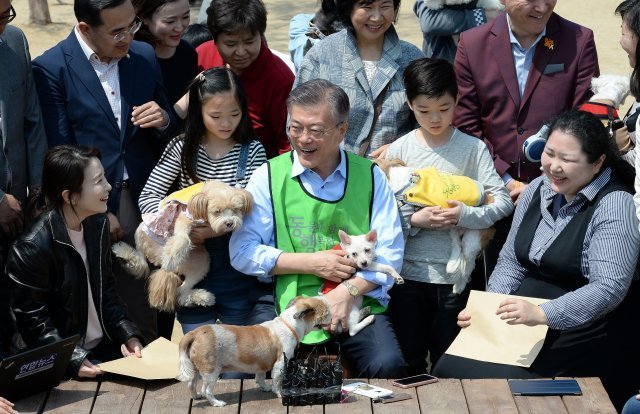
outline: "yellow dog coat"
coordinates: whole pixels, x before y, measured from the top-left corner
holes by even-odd
[[[442,172],[433,167],[427,167],[413,172],[411,180],[414,185],[409,187],[404,193],[405,201],[411,204],[423,206],[440,206],[444,208],[450,208],[446,200],[457,200],[469,206],[477,206],[483,203],[484,188],[482,184],[477,181],[465,176],[451,175]]]

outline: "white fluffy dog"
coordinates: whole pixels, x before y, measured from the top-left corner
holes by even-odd
[[[196,399],[204,397],[214,406],[218,407],[226,405],[225,401],[217,400],[213,392],[215,384],[222,372],[237,371],[255,374],[256,381],[263,391],[273,390],[280,398],[282,389],[282,380],[285,358],[291,359],[295,349],[302,338],[309,332],[331,322],[330,310],[325,301],[318,297],[304,297],[298,296],[292,300],[288,307],[276,319],[252,326],[238,326],[219,324],[213,324],[202,326],[186,334],[179,343],[180,361],[180,373],[177,379],[188,382],[192,398]],[[270,369],[273,378],[271,387],[265,382],[266,374]],[[196,393],[196,382],[202,377],[201,393]]]
[[[209,268],[209,255],[203,245],[194,245],[191,241],[189,235],[193,226],[198,223],[207,222],[216,234],[228,233],[240,227],[246,214],[252,209],[253,199],[250,193],[241,189],[237,189],[218,181],[212,180],[204,183],[202,189],[189,200],[186,212],[181,212],[175,222],[173,234],[165,242],[149,235],[143,222],[137,229],[135,234],[136,250],[122,241],[113,245],[112,250],[115,256],[122,260],[129,272],[139,277],[145,277],[149,272],[147,259],[152,263],[161,267],[150,276],[149,291],[149,302],[152,307],[166,311],[173,311],[178,304],[182,306],[209,306],[215,303],[214,295],[203,289],[193,289],[193,286],[205,277]],[[183,282],[179,275],[185,277]]]

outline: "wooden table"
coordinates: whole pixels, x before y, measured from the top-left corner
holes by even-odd
[[[219,380],[215,390],[216,396],[229,404],[223,408],[214,408],[205,400],[191,401],[186,384],[175,381],[147,381],[118,377],[102,381],[67,381],[50,391],[16,402],[16,409],[21,413],[103,413],[108,414],[131,413],[180,413],[189,414],[214,413],[218,414],[237,413],[347,413],[351,414],[388,413],[476,413],[480,414],[499,413],[612,413],[616,412],[598,378],[578,378],[583,396],[528,397],[512,396],[506,380],[466,380],[444,379],[437,383],[406,390],[412,395],[412,399],[388,404],[373,404],[369,398],[351,394],[344,403],[302,407],[284,407],[274,394],[260,391],[253,380]],[[390,380],[368,380],[372,384],[387,388],[392,388]],[[344,380],[349,383],[357,380]]]

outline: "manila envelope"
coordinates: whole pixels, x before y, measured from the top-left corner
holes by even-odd
[[[131,356],[99,364],[99,368],[104,371],[147,380],[162,379],[172,379],[176,378],[179,372],[179,358],[178,345],[164,338],[160,337],[141,350],[142,358]]]
[[[524,325],[510,325],[495,314],[501,302],[508,298],[518,298],[526,300],[536,305],[543,303],[549,300],[477,291],[471,291],[465,311],[471,316],[471,325],[461,331],[446,352],[448,354],[488,362],[518,366],[526,368],[530,367],[542,348],[548,328],[545,324],[532,327]]]

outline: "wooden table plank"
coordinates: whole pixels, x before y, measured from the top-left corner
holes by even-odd
[[[24,414],[32,414],[40,412],[42,409],[46,400],[49,391],[45,391],[29,397],[27,397],[17,401],[12,401],[14,404],[14,410]]]
[[[93,404],[96,396],[96,392],[100,383],[96,380],[89,380],[79,381],[71,380],[63,382],[57,387],[51,390],[44,409],[45,413],[61,413],[86,414],[90,413]]]
[[[463,379],[462,385],[469,410],[471,414],[477,413],[482,414],[494,413],[498,414],[518,413],[516,405],[506,380],[492,379],[475,380]]]
[[[132,413],[137,414],[140,410],[143,401],[146,384],[145,380],[121,377],[113,377],[101,382],[92,412],[94,414]]]
[[[420,408],[422,413],[437,414],[468,414],[469,412],[463,388],[459,379],[441,379],[436,383],[424,385],[417,388],[417,394]]]
[[[371,399],[367,397],[351,393],[345,399],[342,403],[327,404],[324,406],[325,414],[343,414],[346,412],[350,414],[370,414],[372,411],[371,404]],[[343,382],[344,385],[358,382],[369,382],[365,379],[346,379]]]
[[[241,413],[282,414],[287,412],[287,407],[283,406],[280,398],[272,392],[266,392],[261,390],[253,379],[242,380],[242,392],[240,406],[240,411]],[[272,381],[267,380],[267,384]]]
[[[560,414],[566,414],[567,410],[564,405],[560,396],[514,396],[514,400],[520,414],[545,414],[549,413]]]
[[[161,381],[149,381],[147,387],[141,412],[143,414],[165,414],[188,414],[191,406],[191,398],[187,384],[174,380]]]
[[[410,394],[412,398],[408,400],[399,401],[385,404],[381,403],[372,403],[372,412],[376,414],[415,413],[420,413],[419,403],[415,387],[404,389],[398,387],[394,387],[391,382],[393,380],[383,379],[371,379],[368,383],[379,387],[392,390],[395,393],[406,393]]]
[[[569,413],[581,414],[588,413],[617,413],[610,399],[599,378],[575,378],[580,386],[583,394],[582,396],[563,396],[562,399],[566,408]]]
[[[238,379],[218,379],[214,388],[214,394],[218,400],[222,400],[228,404],[223,407],[213,407],[207,399],[193,400],[191,406],[191,413],[194,414],[214,413],[219,414],[223,414],[238,413],[242,389],[242,381]],[[187,398],[190,395],[186,383],[181,383],[182,386],[186,392]],[[200,382],[197,386],[200,387]]]

